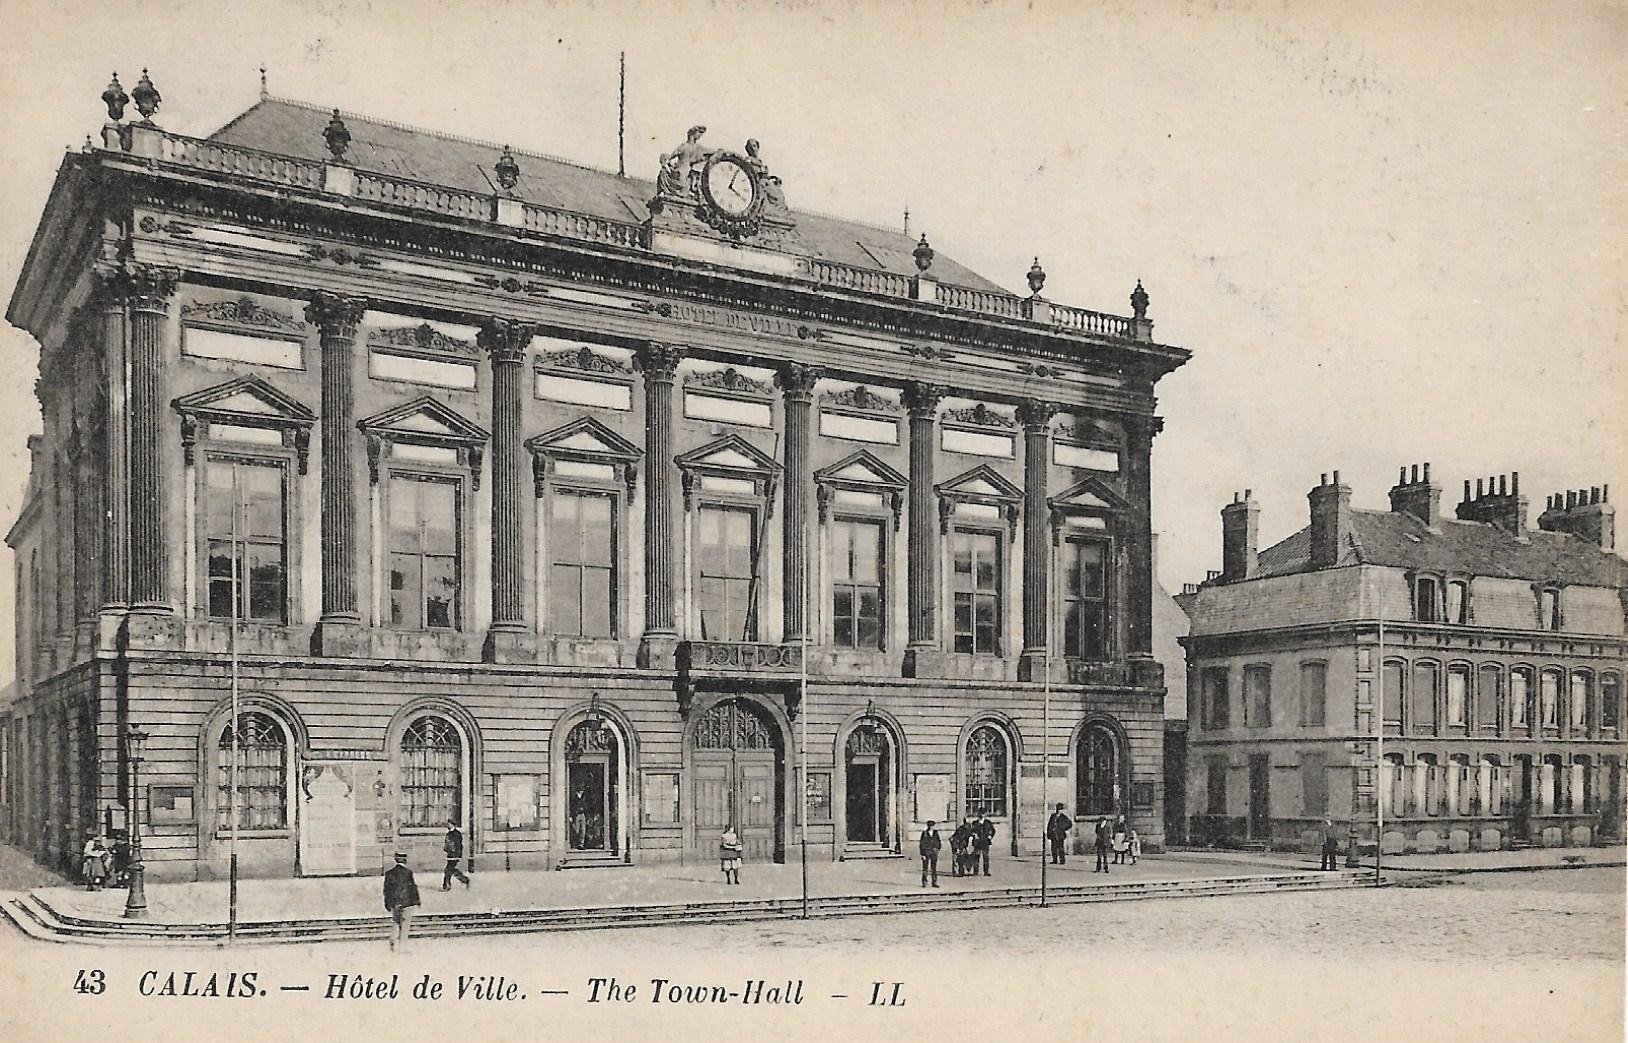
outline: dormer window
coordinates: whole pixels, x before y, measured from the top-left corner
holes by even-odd
[[[1538,590],[1538,629],[1557,632],[1562,629],[1562,610],[1560,592],[1558,587],[1545,587]]]
[[[1445,604],[1446,609],[1445,622],[1456,625],[1466,625],[1470,622],[1469,583],[1463,580],[1448,580],[1445,589],[1446,593]]]
[[[1414,599],[1414,620],[1421,622],[1433,623],[1441,621],[1440,586],[1439,581],[1434,577],[1420,576],[1415,578],[1413,587]]]

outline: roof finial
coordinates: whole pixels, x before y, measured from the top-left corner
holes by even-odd
[[[1033,295],[1038,296],[1043,288],[1047,275],[1036,257],[1027,273],[1027,281]]]
[[[1132,305],[1134,319],[1146,319],[1149,297],[1144,288],[1139,277],[1131,295],[1130,300]]]
[[[509,146],[505,145],[499,158],[495,165],[494,170],[498,183],[505,192],[512,192],[518,182],[520,175],[520,168]]]
[[[120,84],[115,70],[112,76],[111,81],[100,97],[107,107],[109,118],[112,122],[117,122],[123,118],[124,110],[130,99]]]
[[[934,253],[924,232],[912,253],[918,270],[924,273],[930,268],[934,258]]]
[[[910,231],[909,224],[910,211],[907,203],[903,211],[903,232],[904,236],[908,237]]]
[[[269,99],[269,94],[267,78],[267,66],[263,63],[259,66],[260,86],[260,99],[263,101]]]
[[[158,111],[162,98],[148,74],[148,70],[143,68],[142,76],[133,90],[132,96],[138,111],[146,124],[151,124],[153,115]]]
[[[334,158],[334,163],[343,163],[345,153],[349,146],[351,139],[351,135],[342,118],[339,109],[335,108],[332,113],[332,117],[322,133],[327,146]]]

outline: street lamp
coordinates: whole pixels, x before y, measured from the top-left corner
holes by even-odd
[[[130,919],[145,918],[147,914],[144,886],[144,870],[141,851],[139,779],[139,773],[148,734],[137,725],[127,725],[125,736],[126,753],[131,767],[130,819],[131,851],[130,878],[124,917]]]

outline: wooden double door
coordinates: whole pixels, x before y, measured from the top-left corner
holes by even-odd
[[[719,837],[732,824],[743,843],[743,858],[750,863],[784,860],[784,759],[777,728],[762,710],[742,699],[727,699],[708,709],[693,734],[691,755],[694,849],[700,859],[716,856]]]

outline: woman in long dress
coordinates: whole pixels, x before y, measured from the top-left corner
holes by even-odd
[[[83,849],[81,870],[89,891],[99,891],[108,874],[108,859],[109,853],[100,836],[92,835]]]

